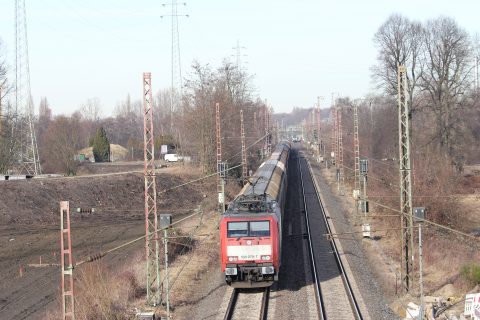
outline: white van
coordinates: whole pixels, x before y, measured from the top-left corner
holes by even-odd
[[[165,158],[164,156],[165,161],[170,162],[178,162],[179,160],[179,156],[178,158],[177,154],[165,154]]]

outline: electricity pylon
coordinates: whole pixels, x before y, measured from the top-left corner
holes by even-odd
[[[27,22],[25,0],[15,0],[15,43],[16,47],[15,52],[15,113],[14,132],[12,138],[14,141],[14,159],[15,163],[12,168],[17,174],[24,173],[28,175],[37,175],[41,174],[41,169],[34,126],[34,114],[30,83],[27,30]]]
[[[181,57],[179,33],[179,28],[178,17],[190,17],[186,14],[178,14],[178,5],[186,6],[186,2],[182,2],[180,3],[174,0],[170,2],[162,4],[165,8],[167,5],[171,7],[171,13],[168,15],[162,15],[161,18],[169,16],[171,17],[171,80],[170,103],[170,130],[173,135],[173,114],[178,106],[181,102],[180,100],[182,96],[182,87],[181,62]]]

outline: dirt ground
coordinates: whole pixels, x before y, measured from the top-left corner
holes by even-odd
[[[17,181],[7,181],[0,183],[0,319],[37,319],[44,318],[48,309],[58,300],[60,279],[59,267],[55,265],[59,263],[59,201],[69,200],[72,216],[72,241],[74,249],[74,260],[79,261],[93,254],[113,247],[143,235],[145,231],[144,212],[143,174],[135,172],[121,173],[133,168],[110,165],[119,171],[112,173],[103,166],[90,170],[94,172],[103,171],[100,175],[92,174],[78,177],[48,178]],[[214,189],[214,181],[210,179],[164,193],[162,191],[198,177],[200,173],[183,166],[158,169],[157,182],[159,213],[172,213],[174,220],[190,213],[203,202],[212,200],[205,191]],[[107,267],[112,268],[130,260],[139,251],[144,250],[144,241],[139,241],[133,245],[110,255],[102,259]],[[96,208],[93,214],[79,214],[74,212],[76,207],[87,208]],[[43,264],[55,264],[38,268],[28,266],[39,263],[41,258]]]

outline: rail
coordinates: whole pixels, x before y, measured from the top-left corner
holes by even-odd
[[[324,298],[329,292],[322,292],[321,284],[319,280],[319,275],[315,259],[314,245],[312,241],[311,228],[309,220],[309,215],[305,190],[304,177],[302,170],[302,160],[312,180],[312,183],[321,213],[322,219],[328,234],[332,234],[331,228],[328,222],[328,219],[321,200],[318,189],[315,182],[313,173],[306,159],[299,157],[298,167],[299,167],[305,215],[312,265],[314,282],[317,295],[317,302],[320,315],[323,320],[329,319],[325,306]],[[360,309],[347,274],[346,274],[344,266],[337,247],[336,240],[332,238],[330,242],[331,249],[332,249],[330,253],[334,256],[336,264],[338,268],[338,272],[341,278],[345,292],[348,298],[352,313],[355,319],[359,320],[363,319]]]
[[[234,289],[232,292],[227,309],[225,313],[224,320],[231,320],[236,318],[235,313],[240,294],[242,293],[240,289]],[[268,316],[268,305],[269,299],[270,287],[265,287],[262,294],[259,318],[261,320],[266,320]],[[241,314],[237,319],[244,319],[245,315]],[[250,305],[248,309],[253,310],[253,309]],[[253,299],[248,299],[249,303]]]

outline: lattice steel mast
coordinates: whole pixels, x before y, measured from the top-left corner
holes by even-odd
[[[330,145],[331,143],[331,155],[332,165],[336,165],[336,160],[335,162],[336,154],[336,113],[334,107],[332,107],[330,111],[331,132]]]
[[[241,142],[242,162],[242,180],[244,184],[246,180],[246,179],[248,175],[247,170],[247,158],[246,151],[245,138],[244,123],[243,110],[240,110],[241,131]]]
[[[321,154],[321,138],[320,133],[321,127],[321,123],[320,104],[320,96],[318,96],[317,99],[317,108],[316,112],[317,128],[317,138],[318,156],[322,155]]]
[[[358,190],[356,192],[360,192],[360,163],[359,142],[359,133],[358,112],[358,107],[357,103],[354,103],[353,107],[354,115],[354,134],[353,132],[354,140],[354,162],[355,160],[354,167],[354,190]]]
[[[405,66],[401,65],[398,68],[398,110],[399,132],[399,161],[400,183],[400,198],[402,246],[401,269],[401,277],[404,291],[408,292],[413,284],[413,230],[412,190],[411,170],[410,149],[409,114],[407,99],[408,93],[407,93],[406,70]]]
[[[159,248],[157,214],[156,197],[156,190],[154,154],[153,113],[153,106],[151,80],[151,73],[145,72],[143,76],[144,112],[144,158],[145,208],[146,244],[147,272],[147,283],[146,287],[147,293],[147,304],[155,306],[160,305],[161,299],[159,261]]]
[[[344,170],[343,159],[344,161],[343,152],[343,139],[342,118],[342,108],[339,106],[337,106],[337,128],[338,150],[338,159],[337,157],[339,172],[339,190],[342,195],[343,195],[344,191]]]
[[[217,189],[219,204],[219,209],[220,213],[224,213],[225,209],[224,187],[225,187],[224,181],[224,177],[226,173],[224,169],[225,169],[225,165],[222,161],[222,157],[221,134],[221,126],[220,107],[219,103],[216,103],[216,144],[217,158],[216,156],[217,162]]]
[[[162,15],[161,18],[168,16],[171,16],[171,80],[170,103],[170,131],[172,135],[174,130],[173,119],[173,114],[179,102],[179,97],[181,100],[182,94],[182,87],[181,62],[181,57],[179,33],[179,26],[178,17],[189,17],[189,15],[178,13],[178,4],[186,6],[186,2],[177,3],[177,0],[173,0],[170,2],[162,4],[165,8],[168,4],[171,8],[171,12],[170,15]]]
[[[34,126],[34,114],[30,83],[28,49],[27,24],[25,0],[15,0],[15,43],[16,47],[15,66],[15,115],[16,119],[14,127],[14,134],[12,138],[16,141],[15,153],[14,157],[17,163],[14,169],[18,173],[24,173],[28,175],[36,175],[41,174],[41,168],[38,154],[38,150]]]

